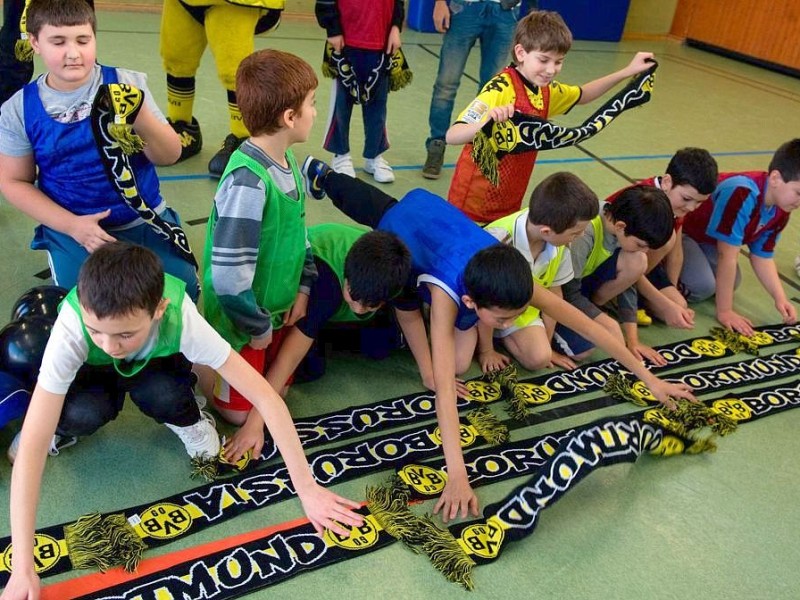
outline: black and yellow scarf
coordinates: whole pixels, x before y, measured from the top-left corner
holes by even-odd
[[[379,62],[368,75],[366,81],[359,81],[348,59],[340,52],[336,52],[330,43],[326,42],[323,54],[322,69],[323,76],[333,79],[338,79],[350,96],[355,104],[368,104],[373,96],[373,91],[381,76],[384,72],[388,70],[390,91],[398,91],[411,83],[413,76],[402,49],[398,48],[392,55],[384,54]]]
[[[473,140],[472,158],[488,181],[495,186],[499,184],[498,161],[503,155],[542,150],[551,150],[574,145],[594,136],[607,126],[624,111],[644,104],[650,100],[653,90],[655,78],[654,74],[658,66],[655,62],[648,70],[634,77],[631,82],[602,106],[579,127],[564,127],[538,117],[527,115],[517,112],[509,120],[502,122],[488,121],[476,134]]]

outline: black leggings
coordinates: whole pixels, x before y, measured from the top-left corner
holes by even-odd
[[[357,178],[331,171],[326,177],[323,184],[324,190],[335,206],[346,215],[358,223],[375,229],[385,213],[398,203],[396,199],[386,194],[377,188]]]
[[[196,379],[191,370],[191,363],[180,353],[171,356],[153,359],[138,373],[131,377],[124,377],[117,373],[113,366],[97,366],[85,365],[80,369],[67,394],[56,432],[63,436],[87,436],[117,417],[122,409],[126,392],[142,412],[159,423],[167,423],[180,427],[192,425],[200,419],[199,409],[194,399],[193,388]]]

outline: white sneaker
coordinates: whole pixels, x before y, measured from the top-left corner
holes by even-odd
[[[355,178],[356,175],[351,155],[349,153],[342,155],[334,155],[331,164],[331,168],[338,173],[348,175]]]
[[[395,181],[395,177],[392,168],[383,157],[381,154],[373,159],[366,159],[365,162],[364,169],[367,173],[372,174],[376,182],[381,183],[390,183]]]
[[[78,438],[73,436],[62,436],[55,434],[51,442],[48,452],[48,456],[57,456],[60,452],[60,450],[73,445],[77,443]],[[18,453],[20,442],[21,432],[18,432],[13,439],[7,451],[7,457],[10,463],[13,464]]]
[[[800,255],[799,255],[795,258],[794,265],[795,269],[798,276],[799,278],[800,276]]]
[[[201,419],[196,423],[192,425],[184,427],[180,427],[170,424],[165,425],[176,434],[183,443],[189,456],[193,458],[198,457],[214,458],[219,454],[221,446],[220,439],[215,427],[215,422],[212,416],[206,411],[201,411]]]

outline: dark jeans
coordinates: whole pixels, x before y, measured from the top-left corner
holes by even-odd
[[[66,396],[56,433],[63,436],[85,436],[93,433],[102,426],[116,418],[122,409],[126,393],[130,394],[131,399],[143,413],[161,424],[167,423],[181,427],[192,425],[200,419],[199,409],[194,399],[193,389],[195,378],[191,371],[191,364],[182,354],[153,359],[138,373],[131,377],[123,377],[111,365],[105,366],[84,365],[79,371]]]

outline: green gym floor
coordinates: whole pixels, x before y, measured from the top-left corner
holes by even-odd
[[[800,511],[797,500],[800,489],[800,411],[790,411],[747,425],[720,443],[716,454],[659,459],[646,457],[634,465],[620,465],[596,471],[542,515],[535,534],[508,547],[496,563],[475,569],[475,598],[797,598],[800,593]],[[648,105],[626,114],[581,147],[541,153],[530,185],[555,171],[570,170],[585,180],[601,198],[634,180],[662,173],[672,152],[683,146],[703,146],[715,155],[722,171],[765,169],[776,146],[800,133],[800,81],[689,48],[672,41],[607,43],[577,41],[570,52],[560,79],[578,85],[626,65],[636,50],[653,50],[660,64],[653,99]],[[128,406],[118,420],[48,462],[38,520],[40,527],[65,522],[94,511],[106,512],[161,499],[194,486],[181,444],[173,434]],[[314,572],[252,594],[251,598],[463,598],[467,592],[448,582],[423,558],[397,545]],[[441,37],[408,30],[403,35],[404,49],[415,76],[411,86],[390,96],[388,128],[392,145],[386,156],[398,179],[382,189],[398,197],[418,185],[445,196],[459,148],[448,148],[443,178],[434,182],[421,178],[430,96],[438,61]],[[399,350],[382,363],[345,355],[332,356],[324,379],[291,388],[286,401],[294,415],[307,416],[418,391],[422,388],[410,355]],[[208,51],[197,78],[196,114],[206,143],[201,154],[180,165],[161,169],[163,196],[180,212],[197,256],[202,256],[205,225],[215,187],[205,167],[227,132],[226,100]],[[100,12],[98,54],[102,62],[148,72],[150,88],[163,108],[166,103],[165,79],[158,52],[159,16],[155,14]],[[0,280],[0,311],[9,315],[13,301],[28,288],[48,282],[39,275],[47,268],[45,253],[28,250],[33,222],[3,201],[0,205]],[[251,512],[147,554],[157,555],[302,517],[301,503],[293,500]],[[277,32],[256,40],[257,48],[272,47],[301,55],[319,70],[324,34],[311,18],[286,19]],[[736,308],[758,324],[776,323],[778,316],[742,255],[743,283],[736,296]],[[775,258],[789,297],[800,304],[800,282],[793,269],[800,229],[796,219],[784,233]],[[695,332],[671,330],[661,324],[641,329],[641,339],[654,345],[705,334],[714,323],[712,301],[695,306],[698,316]],[[310,140],[294,150],[301,159],[308,153],[327,159],[321,147],[332,82],[320,78],[317,122]],[[615,413],[612,408],[529,428],[519,434],[536,435]],[[464,107],[477,90],[477,50],[467,68],[455,107]],[[366,485],[382,482],[386,472],[335,486],[337,493],[362,501]],[[308,224],[345,219],[326,202],[307,204]],[[499,500],[518,483],[513,481],[477,489],[482,507]],[[11,466],[4,459],[0,463],[0,514],[6,515]],[[559,122],[577,126],[596,106],[578,107]],[[360,118],[353,118],[352,139],[357,168],[362,134]],[[5,449],[18,429],[17,421],[0,431],[0,445]],[[9,535],[8,519],[0,516],[0,536]],[[75,572],[42,582],[76,578]]]

